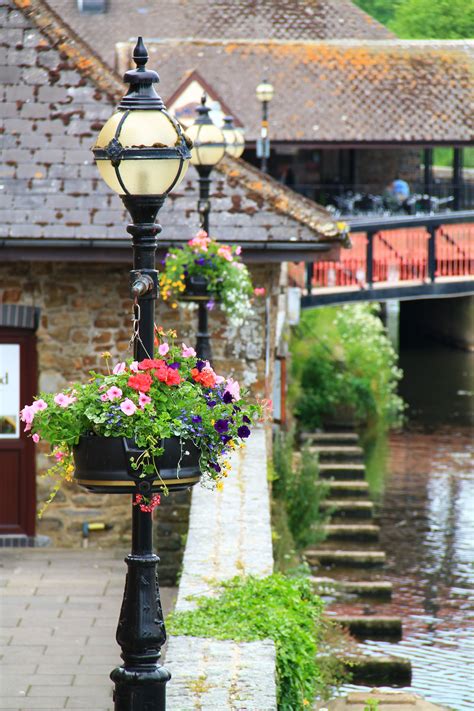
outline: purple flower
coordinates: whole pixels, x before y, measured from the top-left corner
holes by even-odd
[[[195,264],[202,266],[204,265],[206,261],[204,257],[202,257],[194,260]]]
[[[197,360],[196,363],[196,367],[199,372],[201,372],[205,366],[206,364],[205,362],[201,360]]]
[[[226,391],[223,396],[223,398],[222,398],[224,403],[228,404],[232,403],[233,400],[233,396],[227,391]]]
[[[252,423],[251,422],[251,420],[247,417],[249,416],[244,415],[242,419],[244,420],[242,421],[248,424]]]
[[[202,417],[198,415],[196,415],[192,417],[192,422],[195,423],[201,423],[202,421]]]
[[[175,370],[178,370],[180,367],[180,363],[176,362],[173,362],[173,363],[169,365],[169,367]]]
[[[216,463],[211,463],[211,466],[215,471],[219,473],[221,471],[221,467]]]
[[[216,406],[217,402],[214,400],[207,400],[207,404],[209,408],[214,408]]]
[[[214,429],[220,434],[222,434],[228,431],[229,426],[229,422],[224,419],[220,419],[216,421],[214,425]]]
[[[214,309],[215,305],[215,300],[211,298],[206,304],[206,307],[208,311],[212,311]]]
[[[237,432],[239,437],[243,439],[247,438],[250,436],[251,432],[248,426],[247,425],[243,425],[238,428]]]

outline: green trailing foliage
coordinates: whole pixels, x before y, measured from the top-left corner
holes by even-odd
[[[378,315],[380,307],[375,304],[356,304],[339,307],[328,307],[306,311],[292,339],[291,347],[293,381],[291,395],[297,417],[303,429],[314,429],[335,418],[342,418],[366,427],[372,426],[376,423],[386,428],[400,424],[404,407],[402,399],[397,395],[397,386],[403,372],[397,367],[398,357],[390,342],[383,325]]]
[[[306,707],[310,708],[316,693],[323,693],[326,688],[324,672],[318,665],[316,658],[319,643],[326,627],[322,619],[323,603],[313,592],[307,575],[289,577],[276,573],[265,578],[247,577],[236,577],[222,584],[221,594],[214,598],[198,598],[196,610],[172,614],[167,620],[167,626],[171,634],[234,640],[238,642],[273,639],[276,649],[278,708],[282,711],[299,711]]]
[[[327,522],[327,514],[322,512],[320,506],[322,501],[328,495],[328,485],[320,480],[318,460],[305,446],[300,453],[295,456],[294,449],[294,432],[280,432],[275,437],[273,450],[274,476],[272,491],[275,501],[286,509],[288,526],[290,530],[297,548],[302,549],[323,539],[322,526]]]

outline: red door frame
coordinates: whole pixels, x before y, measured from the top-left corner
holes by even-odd
[[[29,536],[35,536],[36,510],[36,477],[35,448],[31,438],[23,430],[23,424],[20,425],[20,439],[0,439],[0,451],[20,451],[20,478],[21,494],[19,504],[19,517],[18,525],[13,526],[0,524],[0,534],[25,534]],[[9,327],[0,327],[0,344],[20,344],[20,400],[21,406],[31,403],[36,392],[37,386],[37,365],[36,336],[33,331],[25,329]]]

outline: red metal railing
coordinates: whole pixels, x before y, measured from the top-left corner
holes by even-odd
[[[383,282],[423,281],[432,278],[432,271],[436,277],[456,277],[474,275],[474,224],[446,224],[432,230],[434,237],[430,251],[431,233],[422,227],[404,228],[374,232],[371,236],[363,232],[351,234],[352,246],[350,250],[341,249],[340,262],[317,262],[313,265],[312,280],[312,287],[366,286],[368,281],[372,283]],[[372,239],[372,269],[368,268],[368,239]]]

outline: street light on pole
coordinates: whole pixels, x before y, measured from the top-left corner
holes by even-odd
[[[263,172],[267,172],[267,160],[270,155],[270,143],[268,133],[268,103],[272,100],[274,93],[274,86],[265,79],[256,87],[256,93],[257,99],[261,102],[262,106],[261,135],[260,146],[257,141],[257,157],[261,157],[261,169]]]
[[[149,56],[140,36],[132,54],[137,68],[126,72],[123,80],[130,85],[117,110],[102,128],[93,151],[101,177],[121,198],[133,220],[126,229],[132,237],[133,268],[130,273],[135,325],[134,357],[137,361],[153,357],[154,337],[154,307],[158,289],[158,274],[155,268],[157,236],[161,230],[155,219],[169,192],[181,182],[189,165],[191,143],[176,120],[168,114],[162,100],[152,85],[160,80],[158,74],[145,68]],[[166,711],[166,686],[170,673],[158,663],[166,637],[157,579],[158,556],[153,552],[152,535],[152,514],[135,505],[132,509],[132,549],[126,559],[127,577],[116,637],[122,651],[123,665],[111,671],[111,679],[115,682],[114,711]]]
[[[223,131],[214,124],[209,115],[210,109],[206,104],[207,96],[203,94],[200,105],[197,109],[197,119],[187,130],[187,134],[194,144],[191,154],[191,162],[198,172],[199,190],[198,211],[200,215],[201,228],[209,235],[210,192],[211,174],[214,167],[223,157],[226,151],[226,142]],[[206,283],[204,279],[195,285],[202,293],[190,298],[198,303],[198,326],[196,348],[197,356],[203,360],[211,360],[212,353],[208,328],[208,315],[207,304],[209,297],[205,295]]]

